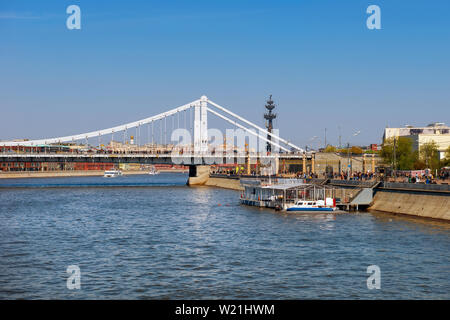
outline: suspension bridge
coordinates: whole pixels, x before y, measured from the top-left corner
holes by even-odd
[[[176,164],[190,166],[225,164],[249,164],[251,160],[260,163],[278,163],[285,160],[297,160],[301,165],[302,171],[306,172],[306,161],[313,159],[313,154],[303,149],[278,135],[277,131],[271,132],[240,116],[202,95],[201,98],[170,110],[147,118],[105,129],[67,136],[29,140],[0,141],[0,162],[95,162],[118,163],[163,164]],[[232,125],[231,137],[228,128],[225,139],[220,130],[208,128],[208,115],[212,115]],[[85,147],[80,149],[61,149],[55,150],[54,146],[64,146],[77,144]],[[266,152],[265,147],[269,143],[273,152]],[[103,149],[104,144],[109,142],[110,147]],[[98,147],[92,147],[95,140]],[[113,148],[114,143],[121,146]]]

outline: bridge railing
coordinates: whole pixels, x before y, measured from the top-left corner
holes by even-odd
[[[199,157],[234,158],[234,157],[255,159],[258,158],[272,158],[276,157],[285,158],[296,158],[301,159],[303,156],[296,153],[274,153],[270,154],[264,153],[254,153],[250,154],[242,152],[226,153],[213,153],[205,152],[207,153],[181,152],[164,151],[162,152],[89,152],[0,152],[0,157],[34,157],[53,156],[70,157],[85,156],[108,157],[108,156],[115,157],[156,157],[160,156],[169,157]]]
[[[345,180],[331,179],[329,182],[329,184],[334,185],[344,186],[359,187],[364,187],[369,188],[373,186],[376,181],[377,180]]]
[[[380,185],[381,188],[392,189],[416,190],[419,191],[427,191],[450,192],[450,185],[446,184],[436,184],[414,183],[406,183],[386,182],[382,182]]]

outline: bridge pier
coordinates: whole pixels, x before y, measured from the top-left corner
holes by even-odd
[[[210,166],[208,165],[190,165],[189,168],[189,177],[187,183],[187,185],[205,185],[209,179],[210,173]]]

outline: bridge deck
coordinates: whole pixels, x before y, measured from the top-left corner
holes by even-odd
[[[106,154],[85,154],[73,153],[69,154],[65,153],[41,153],[37,154],[27,153],[18,153],[12,154],[4,153],[0,155],[0,162],[89,162],[126,163],[170,164],[198,165],[229,164],[245,164],[248,158],[253,161],[257,159],[263,162],[275,159],[303,159],[303,154],[252,155],[238,154],[233,155],[195,154]]]

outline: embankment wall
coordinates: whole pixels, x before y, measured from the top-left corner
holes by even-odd
[[[205,184],[205,185],[229,189],[236,190],[240,191],[245,189],[240,185],[240,180],[238,179],[234,179],[220,178],[210,177]]]
[[[376,192],[371,206],[369,207],[369,211],[378,211],[390,213],[401,214],[420,217],[438,219],[450,221],[450,196],[445,194],[427,194],[415,192],[383,191],[385,190]]]
[[[190,167],[189,176],[187,184],[191,186],[199,185],[208,186],[218,187],[227,189],[238,190],[243,190],[243,187],[241,187],[239,178],[223,177],[210,177],[210,167],[203,165],[199,165],[194,167]]]

